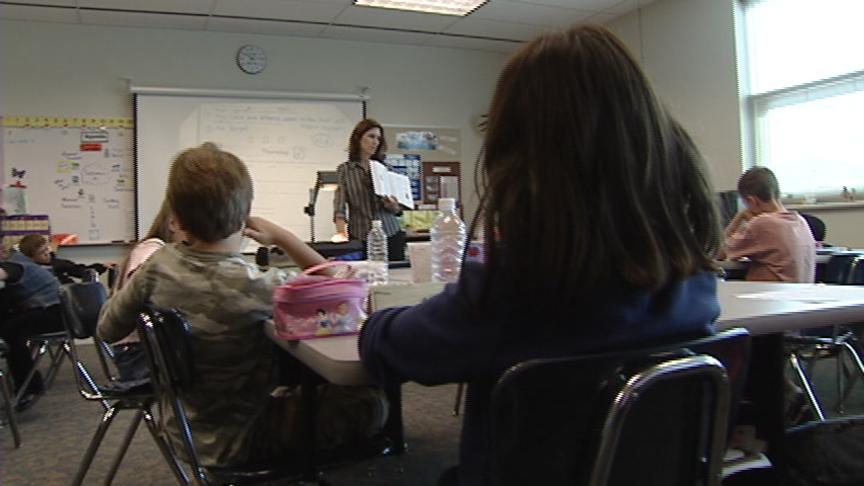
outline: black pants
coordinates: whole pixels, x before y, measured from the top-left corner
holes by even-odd
[[[33,360],[26,340],[33,336],[44,333],[64,331],[64,327],[62,321],[60,304],[45,308],[31,309],[8,315],[0,328],[0,335],[9,347],[7,358],[10,373],[14,382],[16,391],[33,367]],[[29,385],[29,391],[34,393],[39,392],[42,385],[40,377],[36,376]]]
[[[388,261],[392,262],[397,261],[404,261],[405,257],[406,235],[404,231],[400,231],[387,239],[388,247]],[[368,259],[367,250],[367,243],[364,239],[362,242],[363,255],[363,259]]]

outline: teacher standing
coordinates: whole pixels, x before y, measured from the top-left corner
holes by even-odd
[[[371,227],[371,220],[381,219],[388,240],[388,260],[393,261],[404,261],[405,233],[401,229],[397,216],[403,211],[395,198],[378,196],[374,192],[370,168],[370,160],[382,161],[386,146],[383,129],[377,121],[368,118],[359,122],[352,131],[349,142],[349,160],[336,167],[338,184],[334,198],[334,221],[337,233],[346,239],[352,237],[363,241],[364,256],[366,249],[366,237]]]

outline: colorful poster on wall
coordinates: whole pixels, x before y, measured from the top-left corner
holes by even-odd
[[[384,129],[388,152],[398,154],[417,154],[424,160],[461,160],[461,132],[459,128],[445,127],[398,125],[385,125]]]

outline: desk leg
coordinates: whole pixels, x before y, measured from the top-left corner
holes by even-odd
[[[783,444],[785,432],[784,415],[785,402],[784,397],[785,390],[784,385],[785,356],[783,350],[783,334],[773,334],[753,337],[749,375],[746,389],[753,405],[753,417],[757,430],[757,434],[768,443],[767,454],[780,478],[785,477],[785,459],[783,455]]]
[[[301,399],[300,403],[301,431],[302,442],[305,446],[303,453],[303,480],[314,483],[317,479],[316,450],[317,394],[317,389],[318,377],[313,371],[304,366],[301,372]]]
[[[402,417],[402,406],[401,383],[396,383],[384,387],[385,394],[389,403],[389,415],[384,427],[383,431],[386,437],[391,441],[391,445],[382,453],[385,455],[399,455],[405,452],[407,446],[405,442],[404,433],[404,427]]]

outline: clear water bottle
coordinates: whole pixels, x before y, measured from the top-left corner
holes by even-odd
[[[432,280],[436,282],[457,282],[461,268],[463,252],[466,239],[466,231],[465,226],[455,211],[455,198],[442,198],[437,201],[440,213],[430,230],[432,255],[431,259],[432,271]]]
[[[366,280],[371,285],[386,284],[388,281],[388,254],[387,237],[380,220],[373,220],[371,228],[367,236],[367,275]]]

